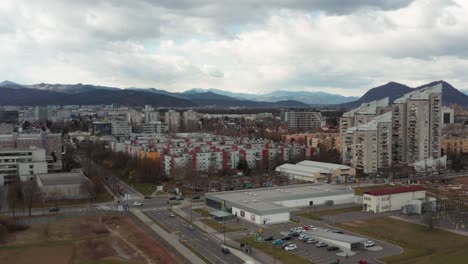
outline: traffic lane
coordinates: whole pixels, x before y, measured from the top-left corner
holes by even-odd
[[[224,254],[220,251],[222,247],[220,243],[210,236],[203,233],[197,229],[190,231],[187,226],[190,225],[178,217],[171,218],[168,211],[151,211],[147,213],[152,217],[159,221],[163,224],[170,230],[179,234],[180,238],[187,241],[190,245],[192,247],[199,252],[205,257],[214,263],[244,263],[243,261],[232,254]]]
[[[168,211],[160,211],[158,212],[149,212],[150,216],[153,216],[164,224],[170,230],[179,234],[180,238],[184,240],[187,240],[194,249],[200,252],[211,261],[214,263],[243,263],[243,261],[239,259],[232,254],[226,255],[221,252],[221,247],[219,243],[212,238],[206,235],[197,229],[192,231],[188,230],[187,226],[188,224],[184,221],[176,217],[171,218]]]

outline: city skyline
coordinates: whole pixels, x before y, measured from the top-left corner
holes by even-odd
[[[152,1],[94,1],[90,2],[54,1],[1,1],[0,6],[0,39],[4,48],[0,51],[0,55],[6,62],[0,69],[4,74],[1,79],[26,84],[45,82],[52,83],[87,83],[118,87],[150,87],[178,92],[196,87],[221,89],[235,92],[266,93],[276,90],[320,91],[349,96],[360,96],[370,88],[392,81],[414,86],[443,79],[460,89],[468,88],[468,78],[462,74],[468,70],[465,47],[468,41],[464,30],[468,25],[468,20],[465,16],[468,6],[464,1],[345,1],[298,1],[290,5],[287,1],[276,1],[266,4],[246,0],[229,7],[226,1],[206,1],[192,2]]]

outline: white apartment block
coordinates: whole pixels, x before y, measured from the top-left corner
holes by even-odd
[[[285,114],[285,121],[289,129],[303,129],[320,128],[325,127],[326,123],[326,119],[322,116],[320,112],[303,111],[295,110],[288,110]]]
[[[420,89],[405,95],[394,102],[392,106],[392,159],[395,164],[403,164],[412,163],[416,161],[427,159],[431,157],[435,159],[439,158],[441,154],[440,148],[442,119],[441,115],[442,111],[442,83],[434,86]]]
[[[367,174],[377,172],[379,168],[387,168],[391,166],[391,155],[392,151],[391,138],[392,112],[388,112],[376,117],[367,123],[355,126],[351,128],[347,129],[345,139],[343,143],[345,151],[343,153],[343,159],[347,165],[349,165]]]
[[[383,99],[361,104],[358,108],[349,111],[343,114],[340,120],[339,124],[340,142],[345,142],[345,138],[347,134],[347,129],[359,125],[367,123],[373,119],[373,118],[386,112],[388,108],[388,104],[389,100],[388,97]],[[345,150],[345,144],[341,144],[340,151],[344,157]],[[344,159],[343,162],[349,164],[351,160],[347,159]]]
[[[164,133],[168,133],[169,129],[169,126],[166,124],[159,121],[152,121],[150,122],[142,125],[142,133],[145,134],[150,134],[159,133],[157,134]]]

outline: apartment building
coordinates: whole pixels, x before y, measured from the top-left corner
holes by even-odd
[[[180,113],[174,110],[169,110],[169,111],[165,113],[165,123],[168,124],[169,128],[169,130],[171,133],[175,133],[179,132],[180,128],[181,121],[181,117]]]
[[[185,131],[193,131],[197,129],[198,125],[198,113],[195,111],[191,109],[190,110],[183,112],[182,116],[183,122],[184,127]]]
[[[339,127],[339,133],[340,151],[342,154],[344,164],[351,164],[351,160],[353,153],[351,153],[350,144],[352,143],[346,141],[347,136],[349,141],[350,139],[347,130],[350,128],[367,123],[377,116],[381,115],[389,110],[388,104],[389,100],[388,97],[383,99],[361,104],[358,108],[349,111],[343,114],[344,115],[340,118]]]
[[[343,163],[349,165],[367,174],[377,172],[379,168],[386,168],[391,166],[391,137],[392,113],[388,112],[384,114],[373,118],[370,122],[352,127],[347,130],[344,143],[345,150],[343,154],[343,160],[347,162]]]
[[[395,164],[405,164],[412,163],[416,161],[428,159],[430,157],[435,159],[440,158],[442,117],[441,118],[442,108],[442,83],[437,85],[423,88],[407,94],[400,98],[395,100],[392,106],[392,162]]]
[[[126,121],[112,121],[111,130],[112,135],[116,136],[117,137],[125,137],[131,134],[132,130],[132,128],[130,124]]]
[[[314,128],[320,128],[325,127],[326,123],[325,119],[320,112],[314,112],[306,110],[289,110],[284,113],[284,121],[287,123],[288,129],[293,129],[304,130]]]
[[[166,124],[159,121],[152,121],[150,122],[142,125],[142,133],[146,134],[161,133],[168,133],[169,129],[169,126]]]

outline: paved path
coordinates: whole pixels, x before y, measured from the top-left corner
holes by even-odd
[[[186,247],[182,244],[173,236],[168,233],[138,209],[131,209],[131,212],[145,224],[155,232],[157,233],[173,247],[183,255],[186,259],[190,260],[191,263],[196,264],[203,264],[207,262],[205,262]]]

